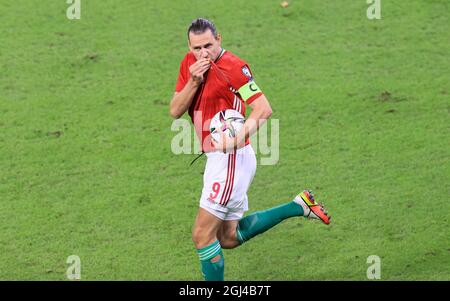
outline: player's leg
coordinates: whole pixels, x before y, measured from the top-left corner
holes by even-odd
[[[259,234],[260,234],[270,229],[286,219],[298,216],[305,216],[306,211],[312,218],[311,211],[307,206],[304,210],[297,200],[281,205],[262,211],[255,212],[243,218],[236,220],[224,220],[218,231],[217,236],[223,249],[231,249],[238,246]]]
[[[286,219],[297,216],[304,216],[309,218],[320,219],[326,224],[329,224],[329,217],[321,205],[316,203],[310,191],[303,191],[292,201],[266,210],[253,213],[240,220],[237,226],[236,233],[237,240],[241,244],[262,233],[270,229]]]
[[[262,211],[255,212],[239,220],[225,220],[220,227],[217,235],[223,249],[231,249],[237,247],[246,241],[272,228],[287,218],[299,216],[304,216],[306,212],[310,214],[311,210],[303,207],[295,201],[294,201]],[[308,215],[312,218],[312,214]]]
[[[193,239],[197,249],[202,265],[202,270],[206,280],[223,280],[224,276],[224,259],[221,246],[217,236],[219,230],[228,213],[228,209],[222,204],[229,190],[232,176],[232,155],[219,152],[213,152],[211,153],[206,153],[207,159],[204,175],[204,183],[202,193],[200,200],[200,209],[195,224],[193,232]]]
[[[220,236],[222,245],[227,248],[233,248],[239,245],[255,236],[264,232],[273,227],[285,219],[290,217],[302,215],[303,211],[301,206],[294,202],[290,202],[267,210],[255,212],[242,219],[243,214],[248,208],[248,201],[247,192],[252,182],[256,169],[256,158],[251,145],[248,145],[239,150],[235,160],[236,172],[234,178],[234,184],[230,200],[227,204],[231,209],[226,219],[232,218],[235,221],[226,221],[222,224]]]
[[[217,234],[218,237],[222,248],[227,249],[232,249],[240,245],[240,242],[237,240],[236,231],[239,221],[240,220],[224,220]]]
[[[220,228],[223,221],[203,208],[199,208],[199,210],[193,227],[192,238],[198,253],[200,259],[202,272],[205,280],[212,281],[224,281],[224,260],[221,246],[217,237],[217,233]]]
[[[252,182],[256,169],[256,160],[252,147],[249,145],[239,150],[235,159],[235,168],[234,179],[229,201],[225,203],[230,210],[225,219],[230,220],[239,220],[239,222],[231,222],[225,221],[222,225],[219,235],[223,248],[232,248],[237,246],[236,243],[241,244],[259,234],[263,233],[268,230],[277,225],[284,220],[292,217],[301,216],[305,216],[311,218],[320,218],[324,223],[329,224],[329,218],[321,205],[316,203],[312,195],[309,191],[305,191],[298,195],[293,201],[265,210],[256,212],[242,218],[243,212],[248,209],[248,204],[247,191]]]
[[[292,202],[266,210],[253,213],[239,220],[224,220],[218,231],[217,236],[219,238],[220,244],[224,249],[231,249],[237,247],[255,236],[262,233],[275,226],[282,221],[290,217],[302,215],[303,213],[301,206]]]

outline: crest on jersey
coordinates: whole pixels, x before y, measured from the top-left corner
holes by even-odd
[[[241,69],[243,73],[247,78],[252,79],[252,73],[251,75],[249,68],[247,66],[243,66],[245,67],[241,67],[243,68]]]

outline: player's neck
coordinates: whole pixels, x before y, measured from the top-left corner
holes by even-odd
[[[214,62],[217,62],[223,54],[225,51],[224,47],[223,49],[222,47],[217,57],[215,58]]]

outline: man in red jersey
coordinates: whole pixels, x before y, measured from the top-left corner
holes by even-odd
[[[196,133],[207,156],[200,207],[193,228],[192,237],[201,262],[201,269],[205,280],[224,280],[224,260],[222,248],[235,248],[257,235],[266,231],[287,218],[298,216],[322,220],[325,224],[329,224],[329,217],[321,205],[315,202],[311,191],[305,190],[288,203],[243,217],[244,212],[248,210],[247,192],[256,170],[256,159],[255,154],[249,142],[249,138],[273,114],[268,100],[255,82],[253,75],[247,62],[221,47],[221,36],[211,21],[200,18],[192,22],[187,31],[189,51],[182,60],[173,98],[170,104],[170,113],[173,118],[180,118],[187,110],[195,127]],[[245,117],[245,103],[253,109],[235,138],[230,138],[223,135],[220,141],[212,141],[209,129],[210,121],[216,113],[228,109],[238,110]]]

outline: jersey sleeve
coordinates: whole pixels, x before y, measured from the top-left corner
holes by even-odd
[[[261,90],[256,84],[249,66],[244,62],[241,63],[231,70],[231,83],[233,87],[239,94],[244,101],[248,104],[250,104],[256,99],[264,93]]]
[[[187,56],[181,61],[180,66],[180,68],[178,78],[176,83],[175,90],[176,92],[180,92],[183,89],[187,82],[189,78],[188,69]]]

